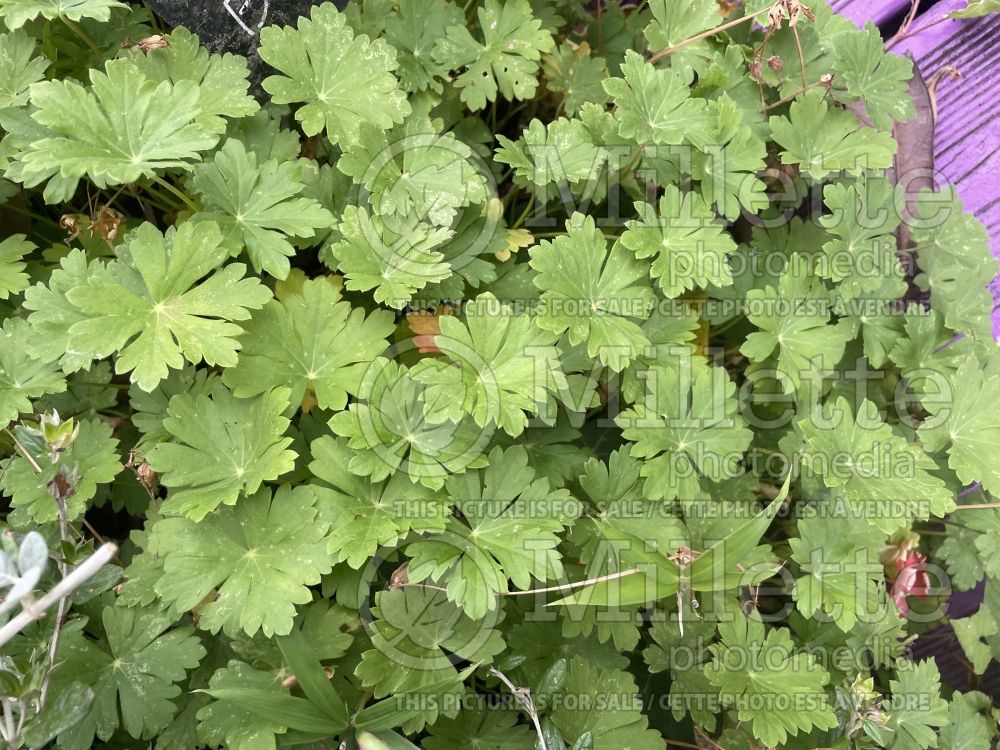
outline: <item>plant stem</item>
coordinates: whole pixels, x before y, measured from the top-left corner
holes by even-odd
[[[163,191],[157,188],[151,183],[142,186],[142,198],[136,193],[131,194],[135,199],[144,205],[152,206],[163,211],[169,211],[175,209],[174,201]]]
[[[918,12],[920,4],[920,0],[911,0],[910,4],[910,8],[906,16],[900,26],[897,34],[901,33],[905,34],[911,26]]]
[[[603,52],[604,35],[603,24],[603,2],[596,2],[596,9],[597,35],[597,52],[599,53]]]
[[[502,592],[499,594],[502,596],[518,596],[557,592],[579,588],[626,577],[640,572],[638,568],[632,568],[627,570],[581,581],[554,586],[536,589]]]
[[[797,28],[794,26],[790,26],[791,30],[792,30],[797,52],[798,59],[800,64],[801,78],[803,89],[808,87],[806,64],[800,38]]]
[[[931,118],[932,124],[937,123],[938,115],[937,87],[946,75],[953,79],[961,78],[961,71],[953,65],[944,65],[935,72],[926,82],[926,86],[931,108]]]
[[[521,226],[524,221],[527,217],[534,203],[535,196],[533,191],[528,193],[528,199],[522,213],[511,226],[510,229],[515,229]]]
[[[802,88],[785,97],[765,106],[762,111],[766,112],[769,111],[793,100],[802,94],[822,84],[818,81],[811,84],[807,84]]]
[[[84,41],[97,58],[102,58],[102,52],[88,35],[76,23],[61,15],[60,18],[73,33],[83,41]]]
[[[18,450],[30,464],[36,474],[40,474],[42,470],[40,466],[33,456],[28,452],[20,442],[12,430],[8,428],[4,428],[4,430],[14,443]]]
[[[616,178],[620,183],[622,175],[631,172],[637,165],[641,159],[646,147],[646,143],[640,145],[636,152],[625,166],[618,170]]]
[[[198,212],[200,208],[193,200],[177,187],[160,177],[159,175],[153,174],[152,181],[165,189],[184,203],[191,211]]]
[[[494,132],[500,132],[507,124],[511,119],[522,111],[529,105],[526,101],[514,107],[510,108],[504,116],[499,122]]]
[[[537,746],[539,750],[549,750],[540,723],[539,717],[530,694],[530,690],[526,688],[515,686],[509,678],[496,668],[490,668],[490,674],[499,679],[510,690],[518,704],[520,704],[529,715],[534,726],[538,740]]]
[[[62,624],[65,617],[68,598],[64,597],[58,601],[50,644],[45,675],[40,688],[38,703],[38,713],[43,710],[49,689],[52,672],[55,666],[58,649],[61,637]],[[68,512],[65,497],[60,490],[55,490],[52,494],[57,506],[59,518],[60,540],[65,543],[70,541],[69,534]],[[65,578],[67,571],[65,561],[59,561],[58,566],[61,577]]]
[[[728,22],[709,30],[700,33],[674,45],[660,50],[653,55],[649,60],[651,64],[684,48],[690,45],[707,38],[727,29],[735,27],[755,18],[758,16],[770,11],[770,5],[756,12]]]
[[[562,115],[568,95],[569,94],[564,94],[560,100],[554,115],[554,119],[558,119]]]
[[[898,33],[886,43],[885,48],[888,51],[899,42],[949,20],[956,20],[944,15],[913,30],[905,30]]]
[[[934,522],[953,526],[978,533],[982,533],[977,530],[959,522],[949,519],[940,518],[942,519],[935,519]]]
[[[112,197],[105,202],[105,207],[110,208],[114,202],[118,197],[124,190],[126,186],[123,183],[117,190],[112,196]]]

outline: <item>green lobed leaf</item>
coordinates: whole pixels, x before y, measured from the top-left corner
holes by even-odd
[[[464,322],[454,316],[441,317],[440,324],[441,334],[434,336],[434,344],[447,359],[424,359],[412,369],[412,378],[424,385],[422,396],[425,418],[434,425],[449,421],[457,423],[468,415],[480,429],[496,425],[512,436],[518,436],[527,425],[529,415],[536,415],[544,421],[550,421],[554,396],[564,391],[568,385],[560,367],[556,345],[559,333],[537,326],[532,317],[498,301],[491,293],[479,296],[464,307]]]
[[[40,16],[47,19],[65,18],[71,21],[79,21],[86,18],[107,22],[115,9],[128,7],[123,3],[113,0],[4,0],[0,5],[0,18],[9,29],[16,30],[28,22]]]
[[[437,41],[433,54],[434,60],[452,70],[464,69],[454,80],[453,84],[459,89],[462,101],[474,111],[483,109],[487,102],[495,102],[498,94],[509,100],[531,98],[536,92],[539,62],[541,55],[554,49],[553,37],[541,27],[541,22],[534,17],[528,0],[486,0],[476,13],[483,38],[482,41],[473,36],[465,25],[454,25],[447,27],[445,37]]]
[[[190,80],[155,82],[130,60],[110,60],[103,71],[92,69],[88,88],[71,79],[34,83],[30,89],[31,102],[38,108],[31,116],[48,130],[47,136],[32,142],[22,158],[24,176],[43,178],[58,174],[72,185],[85,176],[100,188],[119,185],[155,177],[159,169],[174,168],[189,170],[218,140],[218,135],[197,120],[202,114],[199,85]],[[46,195],[54,203],[58,195]],[[61,194],[68,198],[73,190]]]
[[[256,114],[260,107],[256,100],[249,94],[249,72],[245,58],[230,53],[211,54],[200,45],[198,37],[186,28],[180,26],[164,37],[167,45],[146,51],[135,45],[126,51],[127,57],[152,81],[177,83],[181,81],[190,81],[198,85],[198,114],[196,121],[217,132],[224,132],[230,122],[226,118],[234,120]]]
[[[896,144],[891,134],[859,126],[857,118],[846,110],[829,107],[822,92],[813,90],[791,102],[788,116],[773,116],[768,120],[774,139],[783,149],[781,153],[782,164],[796,164],[802,172],[817,180],[842,170],[850,174],[859,174],[862,170],[892,167],[892,158],[896,151]]]
[[[574,214],[566,224],[567,234],[550,241],[544,241],[531,249],[530,265],[537,273],[533,283],[542,290],[541,304],[535,311],[537,325],[560,334],[568,331],[570,344],[574,346],[586,342],[588,356],[595,357],[613,369],[620,370],[651,344],[637,322],[647,317],[655,301],[644,267],[637,259],[631,257],[624,243],[615,243],[609,250],[606,240],[592,218]]]
[[[736,250],[736,245],[702,197],[695,193],[684,193],[672,185],[666,188],[656,207],[646,203],[636,203],[637,218],[626,223],[626,230],[621,237],[621,243],[641,259],[654,257],[650,269],[651,276],[657,280],[664,295],[670,298],[678,297],[684,292],[709,285],[728,286],[733,280],[727,256]]]
[[[61,691],[68,682],[80,682],[91,687],[95,700],[84,719],[60,737],[60,745],[75,750],[89,748],[95,737],[108,741],[119,726],[135,739],[154,734],[166,727],[177,709],[172,700],[181,694],[179,684],[207,653],[190,626],[172,627],[173,618],[156,609],[107,606],[100,613],[107,641],[99,642],[86,638],[78,627],[63,635],[58,654],[62,666],[54,675],[54,689]]]
[[[20,454],[9,459],[0,482],[0,488],[10,497],[13,508],[9,519],[21,523],[51,523],[59,519],[59,510],[50,491],[50,485],[60,473],[76,479],[70,482],[73,491],[66,501],[67,520],[74,521],[82,516],[97,493],[99,486],[112,482],[122,469],[121,458],[118,451],[119,441],[112,436],[112,430],[107,423],[94,419],[85,419],[78,423],[79,432],[72,444],[53,461],[44,448],[30,449],[32,461]]]
[[[628,50],[621,68],[622,78],[610,78],[604,82],[605,90],[615,103],[619,135],[634,141],[639,145],[652,144],[663,146],[678,145],[687,140],[697,145],[702,143],[703,133],[711,127],[712,118],[704,101],[693,97],[683,79],[672,69],[656,69],[633,50]]]
[[[390,313],[377,311],[366,317],[364,309],[354,308],[342,296],[340,291],[325,279],[305,281],[300,293],[289,293],[281,300],[271,300],[244,325],[243,346],[235,366],[225,369],[222,380],[241,398],[255,396],[277,387],[290,389],[290,404],[300,405],[308,392],[314,395],[319,407],[325,409],[343,409],[350,394],[357,394],[364,371],[371,361],[388,347],[386,339],[394,329]]]
[[[915,519],[925,520],[933,516],[942,517],[955,508],[953,492],[932,472],[938,467],[919,446],[896,434],[881,418],[878,407],[865,398],[856,413],[845,398],[841,397],[797,423],[804,438],[802,468],[823,482],[834,497],[842,498],[872,525],[889,535]],[[905,481],[905,495],[898,487]]]
[[[292,469],[296,454],[288,448],[293,439],[284,436],[290,421],[282,415],[288,405],[288,388],[277,388],[251,399],[237,399],[219,382],[209,391],[195,395],[181,393],[171,398],[163,425],[172,438],[154,445],[146,457],[164,486],[171,488],[164,509],[166,513],[187,516],[197,522],[222,505],[235,505],[239,499],[257,492],[263,482],[275,479]]]
[[[273,494],[265,488],[240,501],[235,507],[224,506],[197,521],[182,517],[162,519],[152,526],[150,544],[159,550],[163,561],[163,574],[155,584],[156,595],[177,613],[199,608],[199,626],[214,633],[222,629],[233,635],[241,630],[251,635],[260,630],[267,636],[289,634],[297,606],[313,600],[307,586],[319,583],[321,575],[330,571],[332,562],[326,550],[327,524],[318,518],[315,495],[309,487],[285,487]]]
[[[331,2],[313,7],[309,18],[300,17],[297,27],[266,26],[260,33],[261,43],[259,53],[262,59],[282,74],[269,76],[261,83],[275,104],[302,103],[295,115],[307,136],[325,131],[332,143],[351,143],[357,140],[361,123],[372,123],[384,129],[401,122],[411,110],[393,72],[397,67],[396,51],[380,39],[372,41],[365,35],[356,35],[346,24],[346,18]]]
[[[969,356],[958,366],[954,381],[957,385],[946,400],[927,406],[935,418],[921,426],[919,433],[927,450],[933,452],[943,451],[947,447],[949,465],[966,485],[979,481],[987,491],[993,494],[1000,494],[1000,467],[987,458],[989,454],[984,452],[985,447],[1000,438],[1000,420],[994,409],[1000,394],[1000,375],[987,373],[974,357]]]
[[[576,506],[565,489],[550,489],[547,479],[536,477],[523,447],[516,446],[505,450],[494,448],[488,456],[489,467],[449,479],[446,487],[451,503],[464,522],[451,519],[443,532],[431,535],[407,546],[409,580],[416,582],[426,580],[445,585],[448,599],[462,607],[468,617],[477,620],[499,607],[498,595],[511,591],[508,579],[516,589],[529,589],[533,580],[543,582],[561,577],[563,572],[558,546],[560,532],[574,522]]]
[[[39,357],[32,357],[29,353],[32,330],[26,322],[17,318],[7,318],[0,330],[0,425],[6,426],[17,419],[19,414],[31,411],[31,400],[49,393],[60,393],[66,390],[66,380],[55,367],[55,362]]]
[[[793,651],[793,643],[788,630],[779,627],[767,630],[756,612],[747,617],[738,611],[730,620],[719,624],[720,642],[709,647],[713,661],[705,667],[705,674],[711,684],[717,689],[722,706],[733,704],[739,720],[750,724],[754,737],[769,745],[784,744],[790,736],[816,728],[830,729],[836,726],[837,720],[824,688],[830,679],[827,671],[817,663],[814,656]]]
[[[36,41],[24,31],[18,29],[8,33],[0,34],[0,110],[11,107],[23,107],[29,100],[29,86],[43,79],[50,64],[49,60],[43,56],[36,56]],[[0,16],[11,11],[4,6],[0,6]],[[15,28],[8,20],[8,26]]]
[[[244,278],[245,266],[233,263],[220,268],[228,253],[217,225],[211,222],[193,222],[169,229],[164,236],[148,222],[139,227],[125,246],[120,246],[117,260],[94,269],[83,283],[66,291],[66,300],[85,316],[69,326],[69,346],[100,358],[117,352],[116,373],[132,372],[131,379],[148,393],[173,369],[181,368],[185,362],[233,366],[239,346],[235,339],[243,330],[232,321],[244,320],[271,298],[270,291],[254,278]]]
[[[225,243],[233,255],[245,250],[256,272],[263,270],[278,279],[286,278],[290,269],[289,257],[295,256],[294,240],[310,239],[318,229],[329,229],[333,224],[333,215],[313,199],[298,196],[306,187],[297,177],[298,166],[293,162],[265,161],[259,164],[255,154],[248,151],[239,140],[228,139],[210,161],[195,168],[191,184],[203,199],[206,210],[192,217],[194,221],[204,220],[216,223],[222,230]]]

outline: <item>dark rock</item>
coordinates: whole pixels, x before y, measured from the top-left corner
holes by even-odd
[[[310,0],[146,0],[152,10],[171,26],[183,26],[197,34],[202,44],[214,52],[233,52],[247,57],[255,90],[262,79],[271,72],[257,54],[259,28],[269,25],[294,25],[299,16],[308,16],[311,8],[315,3]],[[349,0],[335,0],[334,4],[343,9]]]

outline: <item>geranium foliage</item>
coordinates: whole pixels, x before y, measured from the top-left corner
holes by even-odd
[[[254,62],[202,48],[195,29],[165,29],[139,1],[0,0],[0,634],[0,729],[7,747],[424,750],[764,750],[992,750],[999,718],[982,676],[1000,652],[1000,355],[991,334],[993,260],[985,231],[948,185],[906,194],[902,129],[916,127],[914,65],[816,0],[589,2],[579,0],[369,0],[318,4],[291,25],[260,28]],[[959,682],[919,655],[951,634],[969,669]],[[978,612],[948,608],[952,595],[982,591]],[[43,594],[76,573],[80,585],[53,604]]]

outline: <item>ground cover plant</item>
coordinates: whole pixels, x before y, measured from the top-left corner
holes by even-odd
[[[661,750],[666,747],[990,750],[999,718],[983,678],[1000,652],[1000,370],[987,285],[997,271],[984,230],[949,186],[936,182],[921,146],[933,126],[929,94],[907,58],[886,54],[875,27],[856,28],[819,0],[659,0],[626,6],[573,0],[378,0],[316,7],[294,26],[259,29],[265,78],[251,82],[244,58],[204,50],[192,30],[164,28],[143,6],[111,0],[0,0],[0,481],[4,528],[0,542],[0,730],[8,747],[482,749]],[[914,648],[934,637],[956,639],[968,667],[956,684]],[[958,612],[960,594],[981,605]]]

